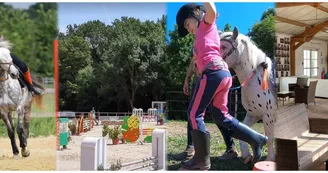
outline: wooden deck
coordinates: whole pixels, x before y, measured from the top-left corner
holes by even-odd
[[[328,125],[323,125],[328,123],[328,99],[318,98],[316,98],[316,105],[312,104],[314,103],[309,104],[307,108],[307,112],[309,117],[310,123],[312,127],[310,128],[315,130],[317,131],[322,129],[323,133],[327,133],[328,131],[328,129],[326,129],[322,128],[327,126]],[[284,102],[284,106],[282,99],[279,99],[278,102],[278,109],[283,109],[290,106],[295,105],[294,100],[294,98],[289,98],[291,99],[286,99]],[[313,169],[315,170],[325,170],[326,168],[326,166],[324,162],[323,165],[319,166],[316,168]],[[314,125],[315,123],[315,127]]]

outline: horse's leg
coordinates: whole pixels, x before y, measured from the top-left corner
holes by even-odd
[[[10,138],[12,149],[14,156],[14,158],[18,158],[19,151],[16,143],[15,136],[15,130],[12,119],[11,114],[12,114],[11,112],[6,115],[2,115],[1,117],[3,121],[6,125],[9,138]]]
[[[242,153],[242,157],[244,161],[244,165],[245,164],[252,160],[252,156],[250,152],[249,151],[248,144],[245,142],[241,140],[239,140],[241,153]],[[260,117],[256,116],[252,116],[248,111],[246,115],[246,116],[243,122],[243,124],[247,125],[247,126],[251,127],[257,122],[260,120]]]
[[[31,108],[32,102],[30,102],[25,106],[24,115],[24,126],[27,138],[29,138],[29,128],[30,120]]]
[[[22,155],[23,157],[27,157],[31,154],[30,153],[27,148],[27,138],[26,134],[24,130],[23,124],[24,112],[24,108],[22,106],[18,106],[20,107],[17,109],[18,118],[18,122],[17,131],[19,138],[20,142],[20,146],[22,150],[21,153],[22,151]]]
[[[275,160],[275,156],[273,147],[274,137],[274,124],[275,122],[274,113],[270,112],[267,115],[263,116],[263,122],[265,133],[268,138],[267,144],[268,146],[268,155],[266,159],[266,161],[273,161]]]

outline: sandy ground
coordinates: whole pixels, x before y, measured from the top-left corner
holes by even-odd
[[[13,159],[13,155],[9,138],[0,138],[0,170],[22,170],[26,171],[35,170],[56,170],[56,139],[55,135],[50,137],[46,137],[30,138],[28,140],[28,147],[31,153],[29,157],[24,158],[20,155],[18,159]],[[17,138],[17,144],[19,147],[19,142]]]
[[[102,126],[95,126],[92,130],[79,136],[72,136],[72,140],[69,144],[67,150],[57,151],[57,171],[80,171],[80,156],[81,148],[80,148],[82,141],[85,137],[101,137],[102,131]],[[116,163],[119,159],[121,163],[128,162],[143,158],[148,157],[152,155],[152,147],[151,143],[147,143],[143,145],[140,145],[136,143],[131,144],[127,144],[111,145],[111,141],[109,138],[107,148],[107,157],[106,168],[109,168],[111,164]],[[144,123],[142,128],[152,127],[156,127],[155,123],[147,123],[149,124]],[[158,126],[158,128],[162,128],[165,126]],[[129,167],[125,168],[129,170]],[[143,169],[146,170],[148,169]]]

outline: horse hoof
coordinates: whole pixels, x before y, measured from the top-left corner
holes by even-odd
[[[253,157],[250,155],[248,155],[244,160],[244,164],[246,164],[250,162],[251,161]]]
[[[22,149],[21,153],[22,151],[22,154],[23,157],[27,157],[31,154],[30,153],[28,149]]]
[[[20,159],[19,158],[18,154],[16,154],[12,157],[16,160]]]

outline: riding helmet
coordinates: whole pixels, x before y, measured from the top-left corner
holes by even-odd
[[[176,22],[178,26],[178,33],[180,37],[185,37],[188,33],[187,29],[184,26],[184,22],[187,18],[192,17],[196,18],[198,21],[199,22],[200,22],[202,15],[197,15],[193,12],[198,8],[201,11],[205,13],[206,11],[204,7],[204,6],[201,5],[196,3],[188,3],[181,7],[178,12],[176,18]]]

